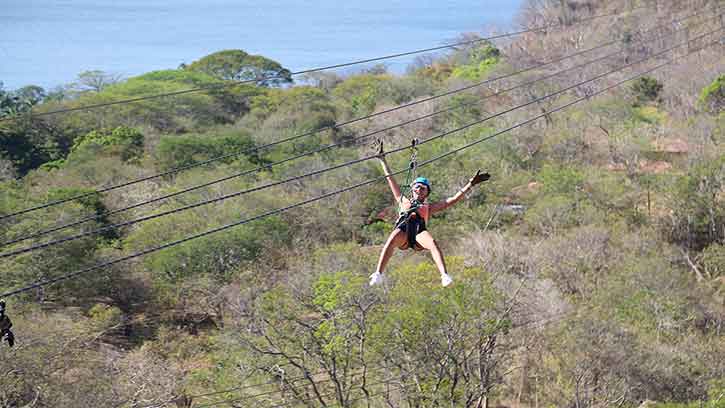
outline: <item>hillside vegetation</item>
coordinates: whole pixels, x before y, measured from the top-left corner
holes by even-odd
[[[453,195],[480,167],[493,175],[462,202],[433,219],[429,228],[444,253],[455,284],[443,289],[429,253],[397,252],[388,269],[388,285],[370,288],[367,281],[395,218],[395,203],[384,180],[161,250],[6,298],[17,345],[0,345],[0,407],[186,407],[221,406],[368,407],[725,407],[725,78],[719,1],[525,0],[517,20],[520,28],[549,28],[493,41],[481,41],[419,58],[404,75],[390,73],[380,64],[345,75],[328,72],[293,77],[282,63],[238,50],[220,51],[179,67],[122,79],[97,71],[81,72],[77,82],[51,91],[34,86],[1,91],[0,124],[0,215],[83,194],[84,198],[0,220],[0,240],[2,253],[105,227],[102,231],[36,251],[0,258],[0,292],[7,292],[311,199],[382,175],[373,143],[378,138],[390,150],[446,133],[417,149],[420,162],[489,136],[496,136],[417,170],[432,180],[433,201]],[[371,160],[125,226],[114,225],[367,157]],[[206,90],[91,109],[75,108],[197,88]],[[347,121],[465,87],[471,88],[359,121]],[[187,166],[192,167],[100,194],[95,190]],[[406,170],[411,150],[387,155],[393,170]],[[602,93],[594,93],[667,61],[673,62]],[[88,221],[34,238],[18,239],[81,219]],[[179,194],[122,212],[116,210],[172,193]],[[577,86],[572,85],[631,63],[635,65]],[[364,135],[430,114],[425,118],[369,136]],[[276,162],[317,149],[321,152],[282,163]],[[498,134],[539,114],[541,119]],[[558,112],[548,113],[581,97],[582,101]],[[611,45],[562,59],[607,42]],[[274,76],[257,84],[239,81]],[[516,73],[561,58],[560,62]],[[290,137],[291,141],[255,149]]]

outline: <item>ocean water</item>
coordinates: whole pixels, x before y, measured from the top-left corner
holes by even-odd
[[[78,73],[87,70],[100,70],[127,77],[158,69],[172,69],[216,51],[237,48],[274,59],[293,71],[441,45],[465,32],[489,33],[491,29],[506,30],[511,27],[522,0],[375,0],[359,1],[313,0],[272,0],[260,1],[236,0],[4,0],[0,9],[0,80],[8,90],[31,84],[50,88],[72,82]],[[414,57],[386,61],[390,71],[402,72]]]

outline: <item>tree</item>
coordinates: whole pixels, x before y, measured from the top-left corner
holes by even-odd
[[[16,93],[11,91],[4,90],[2,81],[0,84],[0,117],[15,115],[28,111],[31,106]]]
[[[292,83],[291,72],[287,69],[277,62],[260,55],[252,55],[240,50],[224,50],[206,56],[190,64],[186,69],[202,72],[223,80],[242,81],[273,77],[275,78],[260,80],[258,84],[265,87],[276,86]]]
[[[663,84],[652,77],[645,76],[634,81],[630,88],[636,99],[636,104],[639,105],[649,102],[655,102],[659,100],[661,92],[663,89]]]
[[[19,100],[33,106],[43,101],[47,95],[47,93],[44,88],[36,85],[29,85],[19,89],[15,91],[15,95],[17,96]]]
[[[725,73],[724,75],[720,75],[709,85],[702,90],[699,100],[700,105],[709,112],[715,113],[722,112],[725,107]]]
[[[101,129],[90,132],[84,136],[76,138],[70,152],[75,152],[79,150],[93,148],[92,146],[104,146],[115,147],[114,150],[117,150],[123,161],[138,159],[143,153],[144,136],[137,129],[124,126],[120,126],[113,129]]]
[[[41,120],[23,116],[7,122],[0,129],[0,156],[12,163],[18,175],[24,175],[29,171],[39,167],[46,162],[62,158],[69,149],[70,141],[57,129]]]
[[[692,249],[700,250],[711,244],[725,240],[725,208],[720,192],[725,188],[725,156],[719,159],[697,164],[690,169],[687,174],[676,179],[668,194],[670,213],[663,221],[663,228],[671,241]]]
[[[78,92],[86,92],[90,91],[95,92],[100,92],[109,86],[120,82],[122,77],[120,75],[107,73],[100,70],[91,70],[89,71],[84,71],[78,74],[77,80],[71,85],[72,89]]]

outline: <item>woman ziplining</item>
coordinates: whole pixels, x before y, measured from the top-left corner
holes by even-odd
[[[491,178],[488,173],[481,174],[479,169],[475,176],[460,190],[454,195],[444,200],[430,204],[426,203],[431,191],[430,181],[424,177],[416,177],[410,186],[411,192],[410,198],[404,196],[399,186],[392,176],[390,169],[386,161],[382,143],[381,141],[378,156],[389,186],[396,201],[399,205],[399,217],[381,252],[375,272],[370,275],[370,287],[382,283],[383,279],[383,272],[396,247],[402,250],[411,248],[417,251],[429,250],[441,275],[441,283],[444,288],[452,283],[452,279],[446,269],[444,258],[436,242],[426,227],[431,215],[442,211],[460,201],[472,187]],[[414,151],[411,160],[408,176],[417,169],[416,156],[416,143],[414,139],[412,146]]]

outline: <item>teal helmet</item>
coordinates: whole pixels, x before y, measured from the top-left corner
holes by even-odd
[[[417,177],[413,182],[411,185],[411,186],[417,183],[425,185],[427,187],[429,194],[431,191],[431,187],[430,183],[428,179],[424,177]]]

